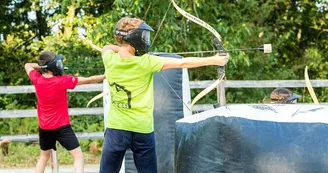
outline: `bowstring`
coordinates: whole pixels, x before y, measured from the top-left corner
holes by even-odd
[[[162,19],[159,27],[156,33],[155,32],[154,40],[153,38],[150,48],[153,45],[158,35],[159,31],[160,31],[165,20],[169,10],[170,10],[171,4],[172,6],[172,1],[171,1]],[[185,107],[191,112],[192,112],[190,107],[186,104],[180,96],[169,83],[165,77],[164,77],[162,73],[160,73],[161,76],[165,82],[170,88],[174,93],[182,102]],[[167,53],[170,54],[175,54],[173,53]]]
[[[160,26],[159,26],[157,31],[155,35],[153,40],[152,40],[150,48],[152,46],[154,42],[157,37],[158,34],[162,27],[163,23],[166,18],[168,12],[171,6],[172,2],[171,2],[168,7],[164,15],[164,16],[161,21]]]
[[[191,112],[192,112],[191,108],[187,105],[179,95],[168,82],[165,77],[164,77],[162,73],[160,73],[161,77],[163,78],[165,82],[175,94],[183,103],[185,107],[186,106],[187,109]]]

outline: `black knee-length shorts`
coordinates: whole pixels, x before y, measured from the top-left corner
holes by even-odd
[[[74,149],[80,146],[77,138],[72,128],[71,129],[71,125],[65,125],[67,126],[63,126],[57,129],[51,130],[44,130],[39,127],[39,138],[40,146],[41,150],[47,150],[52,149],[56,150],[56,141],[58,141],[63,147],[69,151]]]

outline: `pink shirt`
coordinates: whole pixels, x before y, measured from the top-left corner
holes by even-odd
[[[78,82],[78,78],[73,76],[68,75],[58,76],[54,76],[50,78],[45,78],[39,73],[35,70],[32,70],[29,74],[29,78],[33,83],[35,87],[37,99],[38,100],[37,105],[38,120],[40,128],[46,130],[56,129],[63,126],[70,124],[70,120],[68,112],[68,108],[67,89],[74,89]]]

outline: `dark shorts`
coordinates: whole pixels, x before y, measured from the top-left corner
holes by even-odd
[[[67,126],[63,126],[57,129],[51,130],[44,130],[39,127],[39,138],[40,146],[41,150],[47,150],[52,149],[56,150],[56,141],[58,141],[63,147],[69,151],[74,149],[80,146],[77,138],[72,128],[71,129],[71,125],[65,125]]]

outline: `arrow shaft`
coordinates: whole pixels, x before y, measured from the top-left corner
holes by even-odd
[[[191,54],[206,53],[211,53],[220,52],[220,50],[209,50],[205,51],[194,51],[184,52],[168,53],[169,54],[175,54],[180,55]],[[242,51],[252,51],[259,50],[263,50],[263,48],[243,48],[241,49],[234,49],[226,50],[227,52]]]

